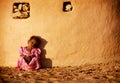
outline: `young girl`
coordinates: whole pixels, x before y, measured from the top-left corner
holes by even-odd
[[[29,40],[28,41],[28,46],[22,47],[21,46],[19,50],[20,56],[19,60],[18,58],[17,67],[16,67],[19,71],[20,69],[27,70],[33,70],[41,68],[40,67],[40,62],[39,62],[41,51],[39,48],[40,42],[40,38],[37,36],[31,36]]]

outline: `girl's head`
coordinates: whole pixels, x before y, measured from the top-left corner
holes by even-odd
[[[28,46],[30,46],[32,48],[38,48],[40,44],[41,40],[40,42],[40,37],[38,36],[31,36],[29,40],[28,41]]]

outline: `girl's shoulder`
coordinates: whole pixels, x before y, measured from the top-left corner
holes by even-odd
[[[40,51],[40,48],[34,48],[31,50],[36,50]]]
[[[32,51],[35,52],[41,52],[40,48],[33,48]]]

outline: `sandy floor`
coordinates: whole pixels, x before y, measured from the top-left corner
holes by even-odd
[[[64,67],[58,67],[48,68],[44,68],[39,70],[33,71],[26,71],[20,70],[22,71],[18,71],[14,68],[6,67],[0,67],[0,83],[120,83],[120,63],[116,62],[112,63],[100,64],[89,65],[85,65],[77,67],[70,67],[72,66]]]

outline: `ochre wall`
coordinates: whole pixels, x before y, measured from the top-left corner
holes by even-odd
[[[19,56],[18,49],[20,46],[24,46],[27,45],[27,41],[31,35],[38,35],[45,39],[47,42],[44,49],[46,50],[46,52],[45,57],[51,60],[52,62],[52,66],[69,66],[69,65],[73,66],[85,64],[90,63],[88,64],[104,62],[103,63],[116,60],[120,61],[120,42],[119,44],[120,38],[120,6],[120,1],[118,0],[70,0],[73,6],[73,10],[70,12],[63,12],[62,10],[63,2],[67,0],[1,0],[0,3],[0,41],[0,66],[15,66],[18,58]],[[12,16],[12,7],[13,3],[18,1],[22,1],[20,2],[25,1],[30,3],[30,17],[26,19],[13,19]]]

